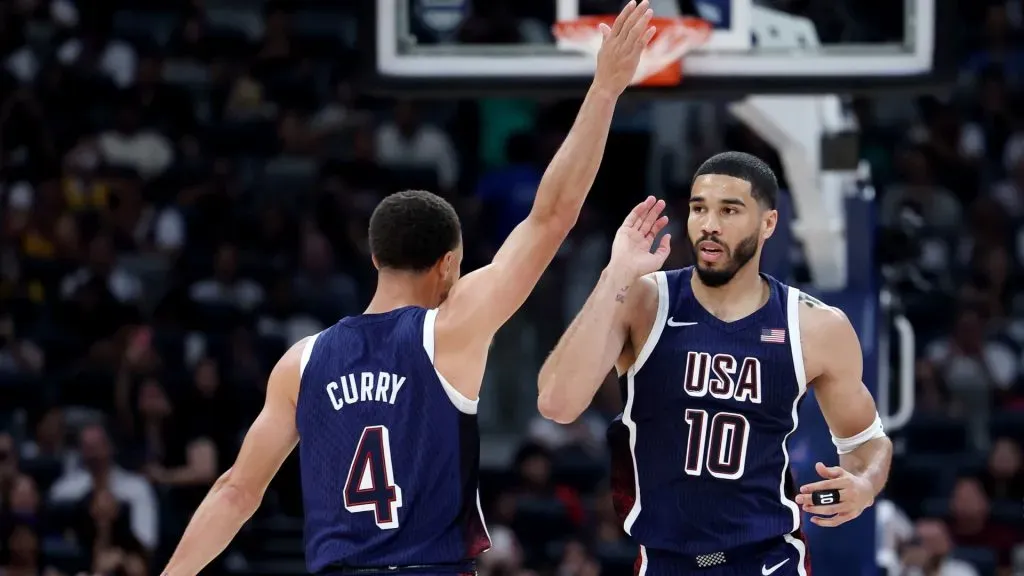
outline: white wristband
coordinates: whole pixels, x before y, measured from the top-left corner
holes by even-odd
[[[850,453],[868,441],[878,438],[886,436],[880,417],[876,411],[876,417],[870,426],[861,432],[849,438],[838,438],[832,433],[832,441],[840,455]]]

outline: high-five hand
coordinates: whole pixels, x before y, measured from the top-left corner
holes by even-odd
[[[635,0],[630,0],[617,17],[611,27],[602,23],[600,29],[603,37],[601,46],[597,59],[597,66],[594,82],[601,87],[610,91],[616,96],[620,95],[629,85],[635,75],[643,51],[654,36],[655,28],[649,25],[654,13],[649,7],[649,0],[642,0],[638,5]]]
[[[668,217],[662,215],[666,203],[651,196],[632,210],[616,233],[611,250],[610,266],[627,274],[632,280],[660,269],[670,252],[671,235],[667,234],[663,236],[656,250],[652,253],[653,244],[655,239],[668,223]]]

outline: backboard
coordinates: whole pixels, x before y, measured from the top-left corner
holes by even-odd
[[[714,24],[715,31],[708,45],[689,55],[683,64],[684,79],[680,86],[636,88],[647,95],[713,93],[851,93],[895,87],[919,89],[951,81],[954,67],[951,0],[650,0],[657,16],[696,15]],[[508,2],[491,0],[377,0],[370,21],[360,31],[376,59],[369,71],[371,84],[384,88],[412,89],[418,93],[555,92],[576,93],[589,82],[594,66],[594,58],[558,45],[551,34],[552,23],[584,15],[617,13],[621,0],[524,0]]]

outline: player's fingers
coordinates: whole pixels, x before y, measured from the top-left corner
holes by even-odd
[[[838,478],[845,474],[845,470],[838,466],[829,467],[818,461],[815,466],[816,472],[823,478]]]
[[[643,39],[642,44],[646,47],[650,43],[657,31],[657,28],[654,26],[650,26],[645,33]]]
[[[599,30],[601,33],[603,39],[606,41],[611,33],[611,28],[607,24],[603,22],[599,24]]]
[[[663,263],[667,257],[670,253],[671,249],[671,234],[665,234],[662,238],[654,254],[659,257]]]
[[[632,48],[639,44],[653,17],[653,9],[647,8],[645,10],[643,5],[637,7],[636,13],[631,17],[634,21],[629,24],[629,28],[626,29],[626,44]]]
[[[667,215],[663,215],[656,220],[650,234],[655,237],[668,225],[669,219]]]
[[[640,226],[639,231],[646,236],[650,234],[655,224],[659,218],[665,207],[665,201],[658,199],[655,203],[649,210],[645,216]]]
[[[849,513],[841,514],[831,517],[811,516],[809,520],[819,526],[826,527],[835,527],[845,523],[856,518],[856,515]]]
[[[623,25],[621,32],[627,41],[638,39],[638,35],[634,32],[647,15],[651,11],[649,7],[649,0],[642,0],[633,11]]]
[[[612,35],[618,35],[622,30],[631,15],[636,9],[636,0],[630,0],[624,7],[614,22],[611,31]]]
[[[811,505],[802,507],[803,511],[818,516],[830,516],[852,512],[853,508],[849,503],[841,503],[831,505],[815,506]]]
[[[627,216],[623,223],[623,227],[636,228],[648,211],[655,201],[655,196],[649,196],[642,202],[635,207]]]
[[[802,486],[800,490],[801,494],[810,494],[815,491],[820,490],[839,490],[848,487],[848,480],[845,478],[834,479],[824,480]]]

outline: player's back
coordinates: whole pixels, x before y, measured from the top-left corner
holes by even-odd
[[[644,547],[716,561],[720,552],[788,538],[799,528],[799,510],[794,501],[785,442],[797,426],[797,405],[806,388],[799,338],[797,291],[765,275],[771,293],[766,304],[754,313],[733,323],[718,320],[698,303],[691,288],[692,268],[655,273],[659,289],[658,313],[645,346],[623,380],[626,405],[621,422],[614,423],[609,433],[615,459],[613,481],[626,530]]]
[[[406,306],[392,311],[345,318],[308,341],[301,360],[301,385],[296,408],[305,521],[306,560],[309,571],[327,573],[338,566],[363,568],[438,565],[437,573],[465,571],[467,563],[490,546],[479,505],[478,493],[479,439],[475,402],[466,398],[445,382],[433,367],[435,310]]]

